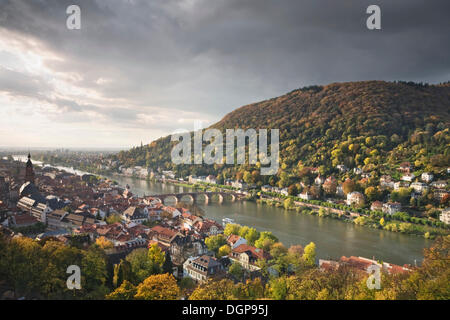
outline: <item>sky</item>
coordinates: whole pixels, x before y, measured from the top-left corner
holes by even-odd
[[[229,112],[241,106],[281,95],[304,86],[337,82],[369,80],[402,80],[435,83],[450,81],[450,1],[446,0],[306,0],[127,0],[87,1],[69,0],[0,0],[0,147],[38,147],[73,148],[78,147],[127,148],[149,142],[178,130],[192,130],[196,121],[205,127],[218,121]],[[366,9],[371,3],[381,7],[381,30],[368,30],[366,26]],[[66,8],[73,3],[81,7],[81,30],[68,30]]]

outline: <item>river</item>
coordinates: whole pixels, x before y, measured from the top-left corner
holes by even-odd
[[[248,201],[229,202],[225,200],[222,204],[213,201],[207,204],[197,204],[207,216],[221,223],[224,216],[234,219],[236,223],[253,227],[260,231],[271,231],[287,246],[294,244],[300,244],[305,247],[310,241],[316,244],[317,258],[328,259],[337,259],[344,255],[349,255],[366,257],[402,265],[420,263],[423,259],[423,248],[427,247],[433,242],[418,236],[409,235],[364,227],[329,218],[324,218],[309,215]],[[192,188],[181,187],[171,184],[148,181],[121,176],[109,177],[123,186],[129,185],[132,192],[140,196],[164,193],[189,192]],[[85,173],[71,168],[58,167],[56,168],[79,174]]]
[[[416,259],[418,265],[423,259],[423,248],[427,247],[433,242],[421,237],[397,233],[360,226],[338,220],[309,215],[248,201],[229,202],[225,200],[222,204],[213,201],[207,204],[197,204],[204,211],[206,216],[212,218],[221,223],[223,217],[228,217],[234,219],[236,223],[253,227],[260,231],[271,231],[287,246],[294,244],[300,244],[304,246],[310,242],[315,242],[317,249],[317,257],[324,259],[331,258],[336,259],[343,255],[348,256],[352,255],[370,258],[398,264],[414,264]],[[181,187],[171,184],[147,181],[121,176],[115,176],[111,177],[121,185],[129,185],[132,191],[139,195],[147,195],[163,193],[191,192],[191,188]]]

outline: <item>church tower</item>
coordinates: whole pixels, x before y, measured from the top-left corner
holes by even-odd
[[[28,156],[28,160],[26,164],[25,178],[25,182],[30,182],[34,184],[35,180],[35,177],[33,167],[31,160],[31,156],[29,152]]]

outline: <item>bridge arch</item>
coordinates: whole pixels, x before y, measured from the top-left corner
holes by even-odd
[[[176,195],[167,195],[163,197],[161,198],[163,199],[159,198],[161,199],[163,204],[166,205],[166,200],[168,200],[168,198],[170,202],[175,202],[175,206],[177,203],[178,205],[179,199]]]
[[[188,194],[181,194],[177,195],[178,201],[184,201],[187,197],[191,203],[195,203],[196,202],[194,197],[192,196],[194,195]]]
[[[208,204],[210,200],[210,198],[208,194],[206,193],[197,193],[195,197],[197,203],[199,203],[202,201],[199,199],[203,198],[204,200],[204,204]]]

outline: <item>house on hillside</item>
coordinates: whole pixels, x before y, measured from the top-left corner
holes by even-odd
[[[410,173],[413,171],[413,167],[411,163],[409,162],[402,162],[397,170],[403,173],[409,174]]]
[[[227,244],[233,249],[237,247],[242,244],[247,244],[247,240],[246,239],[239,236],[240,235],[231,234],[231,235],[227,237]]]
[[[383,207],[383,203],[380,201],[374,201],[373,203],[372,201],[371,208],[370,206],[371,211],[382,211]]]
[[[408,173],[404,174],[401,178],[401,180],[409,182],[411,182],[415,179],[415,175],[412,173]]]
[[[204,255],[199,257],[194,257],[187,259],[183,265],[183,277],[189,277],[197,282],[201,283],[212,277],[219,277],[225,275],[225,272],[222,264],[215,258],[207,255]]]
[[[347,199],[346,201],[347,205],[360,205],[364,204],[365,199],[363,194],[359,192],[355,191],[347,194]]]
[[[256,271],[261,269],[256,264],[259,259],[269,259],[270,255],[263,250],[246,244],[242,244],[234,248],[233,248],[229,256],[230,260],[238,263],[247,270],[252,271]]]
[[[383,208],[382,211],[391,215],[395,213],[400,211],[401,209],[401,204],[398,202],[388,202],[383,204]]]
[[[445,208],[447,209],[444,209],[440,215],[439,220],[447,224],[450,224],[450,208]]]
[[[433,180],[434,176],[433,174],[428,172],[423,172],[421,176],[421,180],[427,183],[429,183]]]

